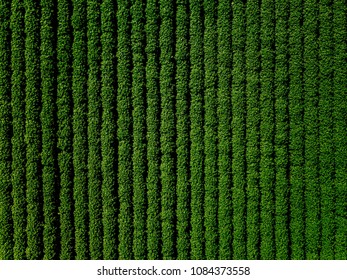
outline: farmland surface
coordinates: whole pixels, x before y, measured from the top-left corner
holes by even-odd
[[[48,0],[0,0],[0,259],[271,259],[347,259],[347,0]]]

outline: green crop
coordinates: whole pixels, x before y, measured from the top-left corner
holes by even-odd
[[[235,1],[233,5],[233,20],[232,24],[233,48],[233,60],[232,83],[231,101],[232,107],[232,155],[232,210],[233,216],[232,220],[233,228],[233,259],[246,259],[246,221],[244,218],[246,215],[246,196],[245,189],[246,185],[245,154],[246,150],[245,141],[245,120],[246,114],[245,106],[246,102],[245,87],[245,38],[245,4],[241,1]]]
[[[133,59],[132,85],[133,117],[133,154],[132,158],[133,166],[133,184],[134,226],[133,251],[135,259],[145,259],[147,251],[146,244],[146,171],[146,120],[143,116],[146,114],[145,107],[145,90],[146,86],[145,81],[145,37],[144,26],[145,6],[141,0],[133,0],[131,9],[132,23],[132,36],[131,36]]]
[[[175,212],[176,190],[175,186],[176,182],[175,153],[176,149],[175,140],[175,112],[174,71],[174,10],[174,0],[159,0],[159,13],[161,18],[161,22],[159,32],[159,38],[160,56],[159,61],[160,65],[159,88],[161,97],[160,134],[160,150],[162,155],[160,167],[161,175],[161,212],[162,250],[162,259],[175,259],[175,226],[174,222],[175,216]]]
[[[24,0],[25,14],[25,72],[26,82],[25,91],[26,95],[25,102],[25,109],[26,123],[25,132],[26,154],[26,189],[27,211],[27,222],[26,226],[27,238],[27,242],[26,255],[28,259],[39,259],[43,257],[43,217],[42,212],[43,208],[42,197],[42,192],[41,151],[42,137],[40,117],[41,106],[40,89],[40,26],[39,7],[38,3],[30,0]]]
[[[117,258],[117,223],[117,193],[116,189],[117,183],[117,173],[115,169],[116,159],[116,124],[114,121],[116,117],[115,99],[116,71],[116,64],[115,66],[116,55],[115,51],[116,47],[115,40],[114,23],[116,16],[111,0],[104,0],[101,6],[101,30],[102,34],[101,38],[102,56],[101,68],[102,82],[101,94],[102,108],[101,142],[102,162],[102,213],[103,235],[103,258],[108,260]]]
[[[251,0],[247,2],[245,14],[246,14],[246,47],[245,45],[246,76],[246,152],[247,184],[246,190],[247,198],[247,215],[246,222],[247,244],[247,259],[260,259],[259,247],[260,241],[260,215],[259,211],[260,199],[259,175],[260,153],[259,147],[260,127],[259,93],[260,47],[260,21],[259,0]]]
[[[204,194],[204,175],[203,170],[204,160],[204,151],[203,122],[203,89],[204,84],[203,51],[203,22],[202,18],[203,8],[203,0],[194,0],[190,2],[190,60],[191,64],[190,71],[190,81],[189,85],[191,102],[190,103],[190,138],[191,142],[190,151],[190,165],[191,197],[191,255],[193,259],[204,259],[204,227],[203,218],[204,214],[203,210]]]
[[[223,0],[218,3],[217,13],[218,15],[217,23],[218,37],[218,55],[217,59],[218,71],[218,84],[217,101],[218,99],[217,115],[219,120],[218,125],[218,186],[219,193],[218,198],[218,220],[219,242],[219,259],[232,259],[232,237],[231,204],[231,164],[231,112],[231,87],[232,65],[231,36],[232,30],[231,11],[231,1]]]
[[[102,249],[103,245],[102,206],[102,197],[101,142],[101,110],[102,106],[101,101],[101,71],[100,67],[101,55],[101,45],[100,38],[101,30],[100,5],[99,1],[87,1],[87,33],[88,43],[87,47],[88,51],[88,80],[87,84],[88,104],[88,180],[88,190],[89,204],[88,208],[89,212],[89,247],[91,259],[103,259]]]
[[[42,136],[42,151],[41,155],[42,161],[42,181],[44,222],[43,237],[44,255],[44,259],[57,259],[58,237],[58,221],[56,197],[57,197],[57,183],[55,179],[57,170],[56,169],[57,157],[55,151],[56,144],[55,121],[56,107],[54,102],[55,98],[55,69],[54,67],[55,61],[54,38],[52,17],[54,6],[50,0],[41,2],[41,54],[40,58],[41,68],[41,82],[42,104],[41,116]]]
[[[305,158],[304,169],[305,183],[304,196],[306,212],[305,219],[305,243],[306,259],[319,259],[320,233],[321,226],[320,213],[320,201],[319,174],[319,146],[318,113],[318,98],[319,80],[318,75],[319,71],[318,58],[318,40],[317,36],[318,26],[318,7],[317,2],[313,0],[309,0],[304,2],[304,20],[303,24],[304,38],[304,50],[303,55],[304,71],[303,75],[304,81],[304,121],[305,137],[304,160]]]
[[[72,143],[73,139],[72,120],[72,80],[71,76],[72,72],[72,55],[71,51],[72,45],[72,38],[70,34],[72,28],[71,23],[71,15],[68,1],[64,0],[59,0],[58,5],[57,17],[58,21],[57,40],[57,105],[57,137],[58,159],[59,175],[60,197],[59,207],[60,235],[60,259],[73,259],[75,256],[75,247],[73,210],[74,206],[73,199],[73,154]]]
[[[303,116],[304,103],[303,92],[303,48],[302,43],[303,37],[301,30],[300,21],[302,17],[302,0],[290,1],[290,13],[288,26],[289,36],[288,40],[290,60],[289,61],[289,92],[288,96],[289,104],[289,119],[291,120],[289,124],[289,155],[290,166],[289,171],[291,175],[289,179],[290,187],[290,227],[291,259],[305,259],[304,242],[305,238],[304,233],[304,207],[303,203],[304,197],[304,176],[303,172],[304,156],[304,139]]]
[[[347,78],[346,57],[347,59],[347,31],[345,27],[347,23],[345,15],[347,8],[346,2],[336,0],[333,5],[334,43],[334,85],[333,89],[335,93],[334,96],[334,118],[335,122],[334,129],[335,163],[335,180],[334,180],[336,192],[336,210],[335,214],[336,228],[335,259],[347,259],[347,253],[344,249],[347,245],[346,236],[347,232],[347,228],[346,224],[347,220],[346,216],[347,196],[347,174],[345,171],[347,167],[347,162],[345,159],[347,152],[345,148],[347,143],[347,126],[346,122],[347,104],[345,101],[346,96]]]
[[[274,158],[274,132],[275,128],[274,109],[274,53],[273,49],[274,43],[274,37],[270,35],[274,33],[274,2],[269,0],[265,0],[261,2],[261,29],[260,33],[261,49],[260,93],[260,138],[260,179],[259,183],[260,189],[260,259],[272,259],[275,257],[274,253],[275,249],[274,230],[274,191],[275,181]]]
[[[73,195],[74,201],[74,219],[75,233],[76,259],[80,260],[89,258],[89,247],[88,222],[89,218],[88,211],[88,160],[87,115],[88,111],[87,86],[87,43],[87,4],[77,0],[73,4],[72,24],[74,35],[72,48],[73,56],[72,90],[73,102],[73,145],[74,191]]]
[[[125,260],[247,259],[260,260],[347,259],[347,16],[346,0],[145,0],[56,0],[11,0],[0,2],[0,259]]]
[[[118,30],[117,69],[117,115],[118,119],[117,124],[118,150],[118,185],[119,207],[119,259],[131,259],[133,255],[132,245],[133,217],[133,213],[132,200],[133,192],[132,188],[133,184],[132,175],[132,130],[131,89],[131,64],[132,60],[131,53],[131,38],[130,34],[131,30],[130,21],[130,0],[123,0],[118,2],[117,19]]]
[[[0,182],[0,191],[2,195],[0,197],[0,259],[13,259],[13,222],[11,210],[12,201],[11,192],[12,187],[11,180],[11,81],[10,83],[11,75],[10,69],[11,67],[10,52],[11,48],[10,41],[10,5],[7,3],[1,3],[0,10],[0,17],[2,18],[2,22],[0,26],[0,84],[0,171],[1,175]]]
[[[204,147],[205,151],[204,164],[204,181],[205,189],[204,200],[205,208],[204,206],[205,246],[205,255],[206,259],[218,259],[218,250],[215,249],[218,247],[218,138],[218,125],[217,108],[218,104],[217,99],[218,72],[217,59],[217,46],[218,34],[215,27],[217,22],[216,11],[217,13],[217,1],[205,0],[204,5],[205,20],[204,23],[205,28],[204,35],[204,69],[205,73],[204,114]]]
[[[276,23],[275,30],[276,34],[275,41],[275,102],[275,137],[274,141],[275,147],[275,161],[276,185],[274,193],[275,197],[275,237],[276,259],[289,259],[289,230],[287,226],[289,221],[289,178],[287,174],[287,170],[289,165],[288,144],[289,144],[288,105],[289,84],[288,63],[288,30],[287,25],[288,19],[289,1],[285,0],[277,0],[275,6]]]
[[[186,210],[190,208],[190,200],[191,192],[189,178],[190,174],[189,169],[189,150],[190,146],[189,139],[189,69],[189,25],[188,0],[183,0],[177,3],[176,26],[176,36],[182,39],[176,41],[176,51],[175,55],[176,63],[176,85],[177,95],[176,93],[177,131],[176,149],[177,157],[177,183],[176,187],[177,199],[176,216],[177,214],[177,258],[182,260],[189,258],[190,254],[190,211]]]
[[[12,137],[11,141],[12,147],[12,161],[11,165],[12,193],[13,202],[12,206],[13,228],[13,259],[26,259],[27,236],[26,231],[26,223],[27,219],[26,212],[26,157],[25,130],[25,51],[24,28],[24,10],[23,1],[13,1],[12,3],[10,27],[12,31],[11,46],[11,64],[12,68],[11,87],[11,102],[12,124]]]
[[[145,48],[147,56],[146,65],[146,102],[147,106],[146,111],[147,141],[147,177],[146,181],[147,187],[147,197],[148,205],[146,213],[147,215],[147,243],[148,259],[157,259],[161,258],[161,230],[160,207],[160,135],[159,131],[160,125],[160,100],[159,77],[159,44],[158,40],[159,36],[159,9],[157,0],[149,0],[146,4],[146,23],[145,27],[146,35],[146,46]]]
[[[319,172],[319,182],[321,193],[321,225],[322,229],[321,240],[321,247],[320,258],[325,259],[334,259],[334,246],[335,238],[334,233],[336,224],[331,222],[334,220],[335,202],[334,173],[334,158],[331,156],[334,152],[334,140],[332,136],[334,127],[333,116],[334,93],[333,88],[333,64],[334,66],[333,55],[334,49],[330,42],[332,35],[333,21],[332,16],[332,1],[329,0],[320,2],[319,11],[321,21],[320,25],[319,54],[319,67],[320,71],[319,94],[319,99],[318,103],[319,109]]]

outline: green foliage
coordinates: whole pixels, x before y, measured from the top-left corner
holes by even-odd
[[[204,175],[203,171],[204,157],[203,116],[203,92],[204,88],[203,47],[203,22],[202,18],[203,10],[203,1],[192,0],[190,3],[190,60],[191,64],[190,71],[190,81],[189,85],[191,102],[190,105],[190,138],[191,142],[190,151],[190,170],[191,192],[191,259],[204,259],[204,223],[203,219],[204,215],[203,209],[204,195]]]
[[[56,144],[55,121],[56,106],[54,102],[56,89],[55,86],[55,50],[53,22],[52,21],[54,13],[54,6],[51,0],[41,2],[41,54],[40,58],[41,68],[41,81],[42,103],[41,117],[42,135],[42,178],[43,200],[44,224],[43,235],[44,259],[58,259],[57,251],[58,243],[58,212],[56,200],[57,195],[56,172],[56,157],[55,148]]]
[[[25,14],[25,61],[26,93],[25,106],[26,124],[25,131],[26,153],[26,189],[27,211],[27,240],[26,257],[29,259],[41,259],[43,256],[43,237],[42,192],[41,169],[41,133],[40,112],[41,108],[40,73],[40,30],[39,3],[29,0],[24,0]]]
[[[269,0],[264,0],[261,4],[261,30],[260,34],[261,44],[261,61],[260,84],[260,115],[261,119],[260,124],[260,179],[259,183],[261,199],[260,206],[260,259],[274,259],[275,255],[274,228],[274,195],[275,179],[274,160],[273,156],[274,152],[274,132],[275,128],[274,123],[274,60],[273,48],[274,44],[274,37],[270,35],[274,34],[274,2]]]
[[[217,22],[218,36],[218,55],[217,59],[218,71],[218,86],[217,101],[218,99],[217,115],[219,120],[218,127],[218,173],[219,177],[218,184],[219,193],[218,202],[218,220],[219,242],[219,259],[232,259],[232,237],[231,204],[231,141],[231,114],[230,110],[231,104],[231,91],[232,61],[231,28],[232,24],[231,17],[231,2],[226,0],[221,0],[218,4],[218,8],[217,12],[218,16]]]
[[[87,5],[82,1],[74,0],[73,5],[72,23],[74,38],[72,47],[73,55],[72,90],[73,102],[73,146],[74,190],[74,215],[75,233],[76,259],[80,260],[89,258],[88,224],[89,220],[88,209],[88,161],[87,114],[88,112],[87,101],[87,46],[86,42],[87,34]]]
[[[117,119],[118,155],[118,185],[119,207],[119,259],[131,259],[133,256],[132,244],[133,228],[133,209],[132,204],[133,192],[132,187],[133,183],[132,176],[132,130],[131,93],[131,59],[130,16],[130,0],[123,0],[118,2],[117,18],[118,32],[117,67],[117,82],[118,86],[117,93]]]
[[[305,245],[306,259],[319,259],[320,233],[321,235],[320,204],[319,171],[319,133],[318,126],[319,122],[318,107],[319,72],[318,55],[319,48],[317,35],[318,27],[318,2],[314,0],[308,0],[304,2],[304,20],[303,24],[304,38],[304,55],[303,59],[304,65],[304,116],[305,144],[304,157],[305,161],[304,165],[305,175],[305,207],[306,211],[305,222]]]
[[[177,68],[176,73],[176,83],[177,95],[176,99],[177,131],[177,139],[176,143],[177,149],[177,210],[177,259],[185,260],[189,258],[190,254],[190,197],[191,195],[189,179],[189,93],[189,27],[188,0],[183,0],[177,3],[176,26],[177,37],[182,39],[176,41],[176,52],[175,56]]]
[[[345,172],[347,168],[347,163],[346,159],[347,153],[346,149],[347,141],[347,125],[346,121],[347,109],[346,95],[347,85],[347,32],[346,28],[347,22],[346,14],[347,10],[347,5],[345,1],[335,0],[333,7],[333,28],[334,32],[333,36],[334,40],[334,103],[334,122],[335,120],[334,131],[335,159],[335,181],[334,179],[336,194],[336,209],[335,216],[336,226],[335,259],[347,259],[347,253],[345,249],[347,245],[347,241],[346,237],[347,233],[347,213],[346,209],[347,203],[347,173]]]
[[[246,5],[246,44],[245,48],[246,72],[246,148],[247,183],[246,191],[247,195],[247,216],[246,220],[247,246],[247,259],[260,259],[259,245],[260,241],[259,235],[260,231],[260,215],[259,211],[260,207],[259,170],[260,161],[259,134],[260,119],[259,100],[259,93],[260,47],[260,12],[258,0],[249,0]]]
[[[321,190],[321,215],[322,229],[320,258],[325,260],[330,259],[334,259],[335,227],[334,217],[335,207],[334,168],[335,161],[333,156],[334,150],[334,138],[332,136],[334,132],[333,113],[334,96],[333,85],[333,55],[334,51],[333,46],[330,41],[332,37],[333,28],[332,11],[332,1],[328,0],[320,2],[319,13],[320,13],[319,64],[320,71],[319,94],[319,169],[319,183]]]
[[[160,143],[161,157],[161,163],[160,167],[161,173],[161,221],[162,243],[162,251],[163,259],[175,259],[175,204],[176,198],[175,153],[176,149],[175,140],[175,115],[174,68],[174,0],[159,0],[161,23],[159,33],[160,61],[160,76],[159,80],[161,100]]]
[[[145,6],[142,0],[133,0],[131,9],[132,23],[132,36],[131,34],[133,62],[132,83],[133,118],[133,154],[132,158],[133,166],[133,189],[134,195],[133,199],[134,211],[134,228],[133,245],[134,259],[146,259],[146,254],[146,186],[146,137],[145,100],[145,52],[144,54],[145,40],[144,26]]]
[[[11,98],[10,51],[10,11],[11,11],[9,3],[2,3],[0,5],[0,16],[1,20],[0,29],[0,175],[0,255],[0,259],[13,259],[13,223],[11,211],[12,198],[11,193],[12,186],[11,181],[11,102]]]
[[[205,118],[204,119],[204,147],[205,151],[204,166],[204,180],[205,190],[204,203],[205,249],[206,259],[218,259],[218,250],[215,249],[218,247],[218,141],[217,137],[218,133],[217,102],[218,69],[217,62],[217,31],[215,27],[217,23],[216,13],[217,11],[217,1],[204,0],[204,12],[205,16],[204,27],[204,60],[205,82],[204,105]]]
[[[101,70],[102,78],[102,87],[101,91],[102,109],[101,141],[102,159],[102,211],[103,233],[103,259],[117,259],[117,201],[117,193],[116,189],[117,183],[117,174],[115,169],[116,159],[116,125],[115,120],[116,116],[115,103],[115,90],[116,70],[115,61],[116,57],[115,50],[116,46],[115,41],[114,23],[116,16],[112,0],[104,0],[101,6],[101,24],[102,34],[101,38],[102,54]]]
[[[75,256],[74,248],[75,249],[73,212],[74,207],[73,198],[73,156],[72,143],[73,139],[72,120],[72,80],[71,76],[72,70],[72,59],[71,16],[69,4],[67,0],[59,0],[57,7],[58,30],[57,31],[57,96],[57,122],[58,126],[57,137],[58,159],[60,195],[59,211],[60,217],[60,259],[73,259]]]
[[[87,87],[88,97],[88,177],[89,217],[89,247],[91,259],[103,259],[103,245],[102,208],[102,191],[101,187],[102,183],[101,158],[101,71],[100,66],[101,56],[100,35],[101,31],[100,6],[100,1],[96,0],[91,0],[87,2],[87,16],[88,60],[88,83]]]
[[[159,49],[159,9],[157,0],[148,0],[146,4],[146,23],[145,27],[146,35],[146,47],[145,49],[147,58],[146,63],[146,99],[147,103],[146,112],[147,140],[147,177],[146,181],[147,187],[147,198],[148,204],[147,211],[147,243],[148,259],[161,259],[161,231],[160,208],[160,137],[159,133],[160,123],[160,100],[159,77],[159,59],[158,55]]]
[[[303,89],[303,65],[302,61],[303,55],[302,36],[300,22],[302,18],[302,0],[294,0],[290,2],[290,15],[288,25],[289,36],[288,41],[290,58],[289,59],[289,110],[289,154],[290,167],[289,171],[291,175],[289,179],[290,181],[290,229],[291,259],[305,259],[304,242],[305,239],[304,234],[305,223],[304,218],[304,207],[303,203],[304,197],[304,175],[303,171],[304,157],[304,141],[303,112],[304,106],[303,102],[304,98]]]
[[[12,194],[13,202],[12,206],[13,228],[13,241],[14,239],[13,256],[14,259],[26,259],[27,238],[26,229],[26,172],[25,168],[26,164],[25,126],[25,50],[24,27],[24,8],[23,1],[12,1],[10,26],[12,31],[11,38],[11,65],[12,70],[11,85],[12,139],[12,160],[11,165],[12,177]]]
[[[233,20],[232,27],[233,47],[232,93],[231,97],[232,109],[232,159],[232,191],[233,231],[233,259],[246,259],[246,222],[244,218],[246,215],[246,198],[245,189],[246,185],[245,170],[246,165],[245,162],[245,106],[245,57],[244,53],[245,45],[245,9],[243,1],[235,1],[233,5]]]
[[[347,104],[347,4],[345,0],[274,0],[193,0],[56,0],[2,0],[0,4],[0,259],[181,259],[347,259]]]
[[[289,219],[289,183],[288,181],[289,177],[287,172],[289,164],[288,149],[289,138],[288,129],[288,87],[289,83],[288,68],[288,34],[287,25],[288,19],[289,1],[285,0],[277,0],[275,6],[276,23],[275,30],[276,35],[275,40],[275,120],[276,124],[275,129],[275,170],[276,174],[275,197],[275,235],[276,259],[289,259],[289,230],[287,226]]]

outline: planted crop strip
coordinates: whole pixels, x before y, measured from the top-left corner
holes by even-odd
[[[102,163],[102,213],[103,235],[103,259],[116,259],[118,255],[118,241],[117,236],[119,229],[117,221],[117,215],[119,212],[117,209],[117,173],[115,168],[116,164],[116,147],[117,143],[116,134],[116,107],[115,103],[116,95],[116,67],[115,63],[116,59],[116,39],[115,28],[116,12],[112,0],[103,0],[101,7],[101,36],[102,58],[101,66],[102,82],[101,92],[102,110],[101,141]]]
[[[275,6],[276,25],[275,28],[276,33],[275,40],[275,50],[276,54],[275,61],[275,120],[276,124],[275,133],[275,170],[276,174],[275,197],[275,233],[276,259],[289,259],[289,231],[288,227],[289,215],[289,203],[288,199],[289,189],[289,185],[287,171],[289,166],[288,147],[289,138],[288,129],[288,86],[289,82],[288,69],[288,41],[287,30],[289,1],[285,0],[277,0]]]
[[[57,111],[57,122],[58,128],[57,135],[58,161],[59,172],[60,200],[59,206],[60,220],[60,259],[73,259],[75,256],[74,220],[73,213],[74,206],[73,199],[73,158],[72,143],[73,139],[72,118],[72,81],[71,77],[72,71],[72,55],[71,20],[71,15],[69,7],[69,2],[66,0],[59,0],[57,7],[58,30],[57,31]]]
[[[320,46],[319,51],[319,63],[320,72],[319,95],[319,147],[320,151],[319,156],[319,184],[321,187],[321,206],[322,236],[320,256],[321,259],[334,259],[334,248],[335,238],[334,234],[335,228],[334,216],[335,208],[334,168],[335,161],[333,156],[334,148],[333,128],[333,102],[334,98],[333,85],[333,44],[329,43],[332,36],[333,27],[332,12],[332,1],[327,0],[320,2],[320,8],[319,6],[320,22],[319,32],[320,36],[319,41]]]
[[[303,114],[304,103],[303,82],[303,65],[302,61],[303,55],[303,45],[302,47],[303,37],[301,31],[300,20],[302,17],[302,0],[291,0],[290,5],[289,30],[289,71],[289,124],[290,129],[289,134],[290,167],[289,171],[291,175],[290,180],[290,232],[291,254],[291,259],[305,259],[304,240],[305,240],[304,233],[305,224],[304,217],[304,175],[303,171],[304,159],[304,141]]]
[[[26,259],[27,238],[26,229],[26,172],[25,168],[26,164],[25,126],[25,54],[24,25],[24,8],[23,1],[12,1],[10,26],[12,31],[11,38],[11,62],[12,70],[11,85],[12,139],[12,163],[11,167],[12,175],[12,191],[13,203],[12,207],[13,227],[13,259]]]
[[[12,202],[11,193],[12,186],[11,181],[11,104],[11,80],[10,69],[11,65],[10,48],[10,17],[11,11],[9,3],[2,3],[0,9],[0,15],[2,22],[0,26],[0,98],[0,177],[0,190],[1,194],[0,199],[0,259],[13,259],[13,222],[11,212],[11,206]]]
[[[260,162],[259,133],[260,120],[259,99],[259,83],[260,57],[259,53],[260,47],[260,4],[258,0],[251,0],[246,2],[246,48],[245,52],[246,66],[246,109],[246,155],[247,177],[247,185],[246,189],[247,197],[247,216],[246,220],[247,244],[247,259],[259,259],[260,255],[259,249],[260,239],[260,211],[259,166]]]
[[[231,114],[230,110],[231,104],[231,76],[232,72],[231,31],[231,15],[232,11],[230,1],[223,0],[218,3],[218,18],[217,22],[218,34],[218,98],[217,96],[218,104],[217,112],[219,121],[218,126],[218,173],[219,177],[218,186],[219,192],[218,203],[218,220],[219,242],[219,259],[232,259],[232,237],[231,204],[231,141]]]
[[[204,5],[205,22],[204,23],[204,59],[205,81],[204,106],[205,111],[204,126],[204,145],[205,149],[204,170],[205,193],[204,200],[205,205],[204,209],[205,241],[205,253],[206,259],[217,259],[218,257],[218,232],[218,138],[217,97],[218,74],[217,57],[217,31],[215,27],[217,23],[216,13],[217,11],[217,1],[205,0]]]
[[[134,228],[133,245],[134,259],[145,259],[147,254],[146,241],[146,154],[146,132],[145,87],[145,55],[144,51],[145,43],[144,21],[145,13],[145,6],[142,0],[133,0],[131,9],[132,21],[132,28],[131,35],[133,58],[132,95],[133,105],[133,155],[132,159],[133,163],[133,182],[134,195],[133,199],[134,211]]]
[[[159,132],[160,124],[160,100],[159,77],[159,59],[158,55],[159,47],[159,16],[159,9],[157,0],[148,0],[146,4],[146,24],[145,28],[146,32],[146,53],[147,57],[146,66],[146,89],[147,103],[146,114],[147,136],[147,162],[148,166],[147,177],[147,196],[148,200],[147,217],[147,243],[148,259],[161,259],[161,244],[160,195],[160,136]]]
[[[176,100],[177,130],[177,138],[176,142],[177,150],[177,211],[177,258],[182,260],[190,258],[190,212],[187,210],[190,206],[190,186],[189,179],[190,175],[189,168],[189,109],[189,75],[190,71],[189,54],[189,15],[188,10],[189,4],[188,0],[182,0],[177,3],[176,24],[176,36],[181,39],[176,41],[176,51],[175,55],[176,65],[176,85],[177,95]]]
[[[176,182],[175,153],[176,149],[175,140],[175,110],[174,73],[174,19],[174,4],[173,0],[160,0],[159,4],[160,8],[159,12],[161,18],[161,22],[159,34],[160,58],[160,77],[159,81],[161,98],[161,111],[160,134],[161,166],[160,164],[161,176],[161,222],[162,244],[162,259],[174,259],[176,254],[175,245],[175,218]]]
[[[191,193],[191,259],[204,259],[204,224],[203,220],[204,214],[203,210],[204,194],[204,183],[203,170],[204,158],[203,117],[203,88],[204,84],[203,53],[203,22],[202,18],[203,8],[203,0],[198,1],[194,0],[190,2],[190,59],[191,63],[190,82],[189,86],[191,98],[190,111],[190,122],[191,126],[190,133],[191,145],[190,149]]]
[[[233,19],[232,26],[233,46],[232,99],[231,97],[232,109],[232,176],[232,194],[233,198],[232,202],[233,216],[232,220],[233,226],[233,259],[246,259],[246,223],[244,218],[246,214],[246,199],[245,188],[246,184],[245,171],[245,100],[245,57],[244,53],[245,45],[245,6],[243,1],[235,1],[233,5]]]
[[[88,205],[88,168],[87,164],[88,156],[87,119],[87,114],[88,110],[87,103],[87,46],[86,42],[87,34],[87,5],[77,0],[73,2],[73,8],[72,23],[74,36],[73,47],[73,65],[72,84],[73,106],[73,149],[74,187],[74,214],[76,257],[78,260],[90,258],[89,250],[88,229],[89,224]]]
[[[57,196],[56,171],[56,160],[55,145],[56,147],[55,118],[56,108],[54,100],[56,99],[55,94],[56,90],[55,75],[55,42],[53,24],[54,6],[51,0],[41,1],[41,55],[40,59],[41,73],[42,105],[41,115],[42,137],[42,178],[43,200],[44,223],[43,234],[44,259],[57,259],[58,237],[58,206],[56,198]]]
[[[317,1],[313,0],[304,1],[304,20],[303,24],[304,38],[304,55],[303,59],[304,65],[304,118],[305,140],[304,157],[305,161],[304,165],[305,175],[305,248],[307,259],[319,259],[319,253],[321,229],[320,214],[320,207],[319,168],[319,137],[318,124],[319,120],[318,109],[318,94],[319,84],[318,76],[319,72],[318,55],[318,40],[317,36],[318,26],[318,8]]]
[[[101,21],[100,16],[100,2],[96,0],[91,0],[87,2],[87,19],[88,59],[88,83],[87,87],[88,97],[88,171],[89,223],[89,247],[91,259],[102,259],[103,246],[102,207],[102,191],[101,186],[102,182],[101,159],[101,127],[101,71],[100,67],[101,55],[101,49],[100,36],[101,30],[100,25]]]
[[[26,104],[25,108],[26,122],[25,136],[26,144],[26,188],[27,210],[27,245],[26,254],[28,259],[41,259],[43,256],[43,241],[42,192],[41,169],[41,133],[40,112],[41,104],[40,95],[41,95],[40,86],[40,11],[38,3],[30,0],[24,1],[25,9],[25,29],[26,39],[25,43],[26,77]]]
[[[347,152],[345,148],[347,144],[347,125],[346,121],[347,105],[346,99],[347,79],[347,31],[345,27],[347,24],[347,19],[345,15],[347,11],[347,5],[344,1],[336,0],[333,4],[334,42],[334,66],[334,118],[335,122],[334,131],[335,155],[335,178],[336,200],[336,210],[335,214],[336,228],[335,255],[335,259],[347,259],[347,253],[344,249],[347,245],[346,237],[347,231],[346,220],[347,210],[346,212],[347,200],[347,175],[345,171],[347,168],[347,162],[345,159],[347,155]]]
[[[272,35],[274,32],[274,1],[264,0],[261,4],[261,32],[260,36],[261,42],[261,61],[260,84],[261,91],[260,96],[260,114],[261,118],[260,127],[260,181],[259,183],[261,195],[260,222],[260,259],[274,259],[275,255],[274,230],[274,191],[275,182],[274,161],[273,157],[274,149],[274,132],[275,128],[274,123],[274,59],[273,51],[274,45],[274,39]]]
[[[119,228],[119,259],[131,259],[133,256],[132,248],[133,230],[132,183],[133,185],[132,174],[132,128],[131,95],[131,42],[130,33],[131,29],[130,22],[130,0],[123,0],[118,2],[117,13],[118,36],[117,61],[117,79],[118,83],[117,94],[117,118],[118,154],[118,185],[119,207],[119,214],[118,218]]]

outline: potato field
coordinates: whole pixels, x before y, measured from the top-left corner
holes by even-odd
[[[347,259],[347,0],[0,0],[0,259],[165,259],[300,259]]]

